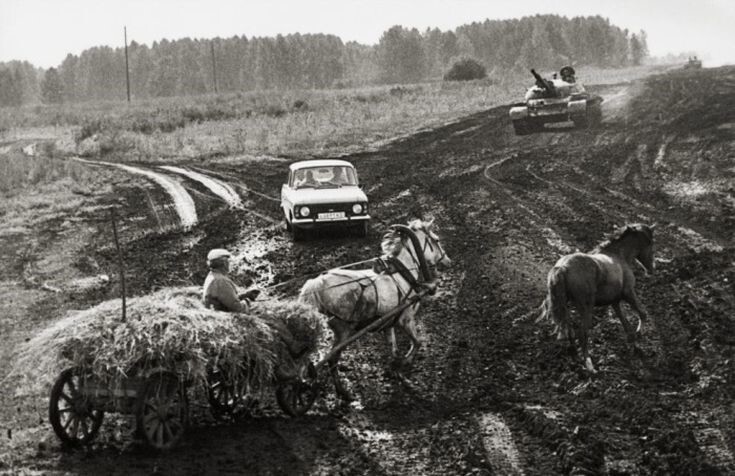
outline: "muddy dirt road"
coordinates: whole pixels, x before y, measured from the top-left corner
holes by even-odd
[[[421,311],[421,332],[427,344],[405,383],[385,374],[389,351],[382,336],[369,336],[345,353],[343,374],[360,400],[349,407],[336,402],[331,387],[305,419],[284,418],[266,398],[257,417],[227,424],[214,423],[204,408],[195,407],[194,428],[178,450],[156,455],[126,440],[124,423],[110,424],[105,437],[88,451],[62,452],[43,416],[45,400],[22,395],[4,398],[3,417],[15,433],[35,437],[41,443],[31,448],[5,440],[5,465],[0,470],[82,474],[209,474],[733,474],[735,470],[735,87],[735,68],[669,72],[640,82],[596,88],[606,99],[601,128],[581,131],[556,127],[532,136],[515,137],[507,117],[508,107],[500,107],[394,142],[380,150],[347,156],[358,168],[372,204],[373,228],[364,241],[329,232],[294,245],[276,223],[280,218],[275,196],[291,158],[257,158],[186,164],[178,169],[154,169],[176,179],[195,199],[199,223],[188,231],[142,232],[154,219],[126,219],[124,230],[132,293],[140,293],[165,284],[202,283],[206,250],[227,245],[242,259],[236,275],[269,285],[378,254],[380,234],[388,225],[419,216],[435,216],[445,248],[456,265],[442,277],[440,292]],[[592,376],[552,337],[549,324],[534,322],[534,311],[544,297],[546,272],[560,255],[576,250],[588,250],[625,222],[656,223],[656,275],[639,277],[639,293],[652,318],[644,327],[641,358],[630,351],[617,318],[600,310],[591,340],[591,354],[600,373]],[[88,237],[98,265],[114,276],[114,257],[107,232]],[[140,194],[129,188],[119,192],[129,210],[149,207]],[[277,297],[294,296],[300,284],[298,280],[272,294]],[[116,285],[81,302],[88,304],[116,293]],[[54,295],[57,309],[70,308],[69,299]],[[232,208],[233,190],[243,201]]]

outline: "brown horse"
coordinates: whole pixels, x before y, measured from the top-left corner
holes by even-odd
[[[651,275],[654,270],[653,247],[653,227],[641,224],[632,224],[620,228],[613,237],[601,244],[592,253],[575,253],[561,257],[547,275],[548,294],[540,308],[541,312],[539,319],[552,318],[557,327],[560,336],[566,335],[572,344],[575,333],[582,351],[582,355],[586,368],[591,372],[595,372],[588,351],[588,332],[592,325],[592,319],[595,306],[612,306],[623,326],[630,342],[634,344],[636,336],[641,330],[642,321],[648,318],[635,292],[635,278],[633,269],[637,260]],[[622,312],[621,301],[627,302],[639,315],[639,321],[635,334]],[[579,322],[571,322],[567,305],[570,300],[574,304],[579,314]]]
[[[312,305],[329,317],[329,325],[335,334],[334,343],[335,347],[360,329],[404,303],[421,289],[422,285],[434,280],[434,267],[451,266],[451,261],[444,251],[438,236],[433,232],[433,221],[414,220],[407,225],[395,225],[384,235],[381,245],[384,258],[390,269],[377,272],[373,269],[357,270],[336,269],[328,271],[306,282],[301,290],[299,299]],[[421,345],[416,328],[415,316],[420,305],[419,301],[406,308],[386,330],[394,358],[399,357],[394,328],[399,327],[411,340],[410,348],[402,360],[409,363]],[[337,372],[338,355],[329,364],[337,393],[348,401],[352,397],[340,382]]]

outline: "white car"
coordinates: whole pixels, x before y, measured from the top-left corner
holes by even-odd
[[[345,160],[313,160],[297,162],[290,165],[289,170],[288,182],[283,184],[281,192],[281,205],[284,215],[287,229],[293,233],[294,241],[304,238],[305,230],[324,226],[337,225],[350,227],[356,231],[359,236],[366,236],[370,217],[368,213],[368,198],[359,186],[357,174],[353,165]]]

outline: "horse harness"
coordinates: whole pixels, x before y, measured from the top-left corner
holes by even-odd
[[[435,261],[439,262],[443,260],[447,256],[443,248],[439,243],[436,235],[432,236],[432,234],[427,231],[426,234],[426,239],[424,245],[421,252],[425,255],[427,247],[434,253],[434,246],[431,241],[436,241],[436,245],[439,250],[440,254],[439,258]]]
[[[373,270],[376,274],[388,276],[393,280],[399,297],[399,305],[403,304],[409,297],[412,290],[415,294],[427,287],[427,282],[418,280],[407,266],[395,256],[373,258]],[[361,278],[336,285],[340,286],[356,282],[361,288],[356,303],[364,303],[364,295],[367,289],[372,286],[376,297],[375,311],[377,315],[379,307],[380,297],[374,278]],[[426,232],[426,239],[422,248],[423,255],[428,247],[433,253],[434,245],[430,242],[435,239]],[[396,274],[400,275],[410,285],[410,290],[405,294],[396,278]],[[417,267],[420,271],[420,262],[413,248],[406,248]],[[348,321],[353,321],[361,306],[355,305]],[[389,322],[375,330],[382,330],[393,325],[398,316]],[[368,325],[381,317],[378,315],[364,322],[360,327]],[[441,254],[439,260],[443,259],[446,255],[443,249],[437,244]]]
[[[393,281],[399,296],[399,305],[404,303],[409,297],[412,291],[417,294],[427,287],[427,283],[419,280],[412,274],[410,269],[401,261],[394,256],[384,257],[376,258],[374,262],[373,269],[376,273],[389,276]],[[395,277],[395,273],[399,275],[409,284],[410,288],[409,292],[404,294],[401,287]],[[426,232],[426,238],[421,252],[425,255],[427,247],[434,251],[434,246],[431,242],[433,238]],[[414,253],[413,248],[406,248],[417,267],[416,269],[420,269],[420,262],[418,258]],[[394,324],[399,315],[395,318],[384,325],[378,330],[382,330]],[[444,250],[439,246],[441,254],[440,261],[445,255]],[[376,289],[376,298],[379,304],[379,296]],[[374,280],[370,280],[372,281],[374,286]],[[376,302],[376,310],[378,305]]]

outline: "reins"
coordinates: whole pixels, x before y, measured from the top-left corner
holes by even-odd
[[[430,282],[427,265],[424,258],[427,248],[434,252],[434,239],[428,231],[424,231],[426,238],[421,249],[421,255],[418,256],[416,244],[419,240],[413,230],[404,225],[394,225],[390,227],[401,235],[400,241],[406,250],[416,266],[409,267],[395,257],[386,260],[382,257],[371,258],[366,260],[359,261],[336,267],[324,269],[319,271],[295,277],[288,280],[261,288],[265,290],[274,290],[300,280],[310,279],[329,272],[352,268],[359,265],[377,262],[375,261],[390,262],[397,271],[385,273],[390,276],[398,274],[407,282],[413,291],[418,292],[423,288],[423,284]],[[322,291],[365,281],[375,282],[375,277],[363,276],[319,289],[307,294],[315,294]],[[412,275],[412,271],[419,271],[419,276],[424,275],[425,281],[420,281]],[[403,242],[408,237],[414,247],[407,247]],[[440,260],[446,255],[442,247],[437,243],[441,253]],[[402,232],[407,230],[411,235]],[[261,299],[264,301],[269,299]]]
[[[331,271],[337,271],[352,266],[380,260],[382,258],[372,258],[368,260],[365,260],[334,268],[327,269],[318,272],[296,277],[280,283],[262,288],[264,290],[274,289],[291,283],[293,281],[312,278]],[[332,285],[309,293],[309,295],[326,290],[335,288],[355,283],[359,283],[368,280],[374,283],[374,278],[365,276]],[[418,270],[418,268],[409,268],[404,266],[406,270]],[[265,301],[269,299],[258,299],[258,301]],[[391,275],[396,273],[388,273]]]
[[[344,265],[332,268],[326,268],[320,271],[315,272],[295,277],[279,283],[263,287],[262,289],[265,290],[276,289],[283,286],[287,285],[297,280],[306,279],[318,276],[324,273],[335,270],[346,269],[362,264],[370,263],[380,258],[371,258],[369,259],[351,263]]]

